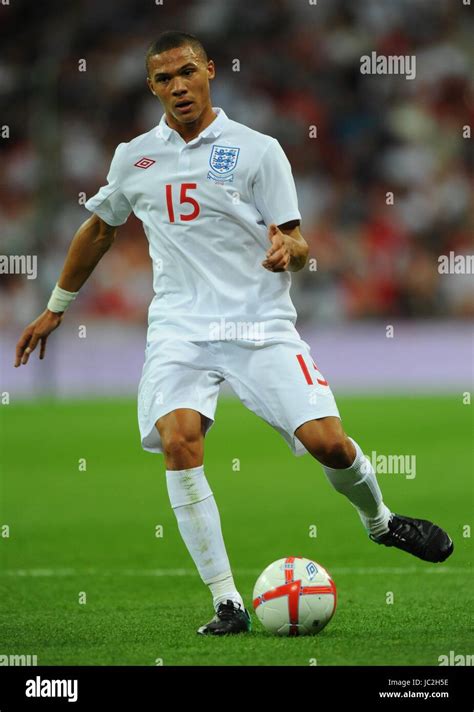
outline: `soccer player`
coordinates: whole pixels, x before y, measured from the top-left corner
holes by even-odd
[[[373,467],[356,442],[345,434],[331,389],[312,358],[309,347],[295,330],[296,313],[289,294],[291,273],[304,268],[309,250],[300,230],[301,219],[291,167],[278,141],[230,119],[221,108],[212,106],[209,88],[216,70],[197,37],[181,32],[165,32],[149,47],[146,58],[148,88],[165,109],[158,126],[115,149],[106,184],[84,204],[94,214],[80,226],[70,246],[64,266],[45,311],[25,329],[17,345],[15,367],[25,363],[40,342],[40,359],[44,358],[47,336],[60,325],[65,311],[114,240],[118,226],[125,224],[132,211],[142,221],[153,265],[155,295],[150,306],[145,359],[138,394],[138,419],[143,449],[164,455],[168,493],[182,537],[201,577],[212,593],[215,616],[197,632],[214,635],[250,631],[250,618],[234,582],[224,542],[218,509],[203,468],[204,438],[213,421],[220,384],[226,379],[244,404],[278,431],[297,455],[309,452],[322,466],[329,483],[355,507],[371,541],[398,548],[426,561],[441,562],[451,554],[454,545],[445,531],[429,521],[394,514],[384,503]]]

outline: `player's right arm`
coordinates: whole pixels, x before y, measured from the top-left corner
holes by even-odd
[[[57,285],[66,291],[77,292],[89,277],[100,260],[110,247],[116,235],[117,227],[109,225],[95,213],[79,227],[70,245],[66,259]],[[44,358],[46,347],[46,341],[50,333],[60,325],[64,312],[54,312],[46,310],[25,328],[16,346],[16,352],[15,367],[27,363],[31,353],[40,341],[40,359]]]

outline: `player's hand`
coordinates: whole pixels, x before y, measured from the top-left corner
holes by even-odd
[[[271,246],[266,254],[266,259],[262,262],[262,266],[272,272],[279,272],[286,271],[290,263],[291,255],[288,245],[288,236],[281,232],[275,223],[269,226],[268,236],[271,243]]]
[[[62,320],[64,312],[60,313],[55,313],[46,309],[39,317],[25,328],[16,346],[16,357],[14,367],[27,364],[30,355],[35,349],[39,341],[40,343],[40,349],[39,358],[43,360],[46,349],[46,342],[49,334],[59,326]]]

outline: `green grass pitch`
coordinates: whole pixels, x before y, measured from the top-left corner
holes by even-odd
[[[213,616],[211,598],[181,540],[167,494],[163,458],[140,450],[135,400],[42,401],[5,405],[1,408],[0,561],[0,654],[36,654],[40,665],[437,665],[440,654],[471,654],[472,633],[467,629],[468,611],[472,604],[471,539],[467,534],[472,514],[472,406],[463,405],[461,395],[440,397],[342,397],[338,400],[346,431],[359,441],[366,452],[416,455],[417,472],[414,480],[397,473],[378,475],[386,503],[397,513],[431,519],[447,529],[455,541],[455,552],[445,564],[431,565],[396,550],[376,545],[369,540],[352,505],[330,487],[319,464],[308,455],[296,459],[280,436],[235,400],[221,399],[215,423],[206,439],[206,473],[219,506],[227,548],[238,587],[249,607],[254,583],[261,570],[273,560],[293,554],[315,559],[329,569],[338,589],[338,609],[328,627],[316,637],[285,639],[266,634],[252,610],[253,630],[250,635],[220,638],[198,636],[195,629]],[[310,526],[317,525],[317,538],[310,537]],[[387,603],[387,592],[393,592],[393,604]]]

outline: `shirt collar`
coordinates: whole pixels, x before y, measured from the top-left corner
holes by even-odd
[[[223,109],[219,107],[212,107],[217,116],[199,135],[195,137],[192,141],[194,141],[199,138],[216,138],[221,134],[228,119],[228,118]],[[168,141],[172,135],[178,133],[174,129],[170,128],[166,122],[166,114],[163,114],[156,130],[156,136],[165,140]]]

